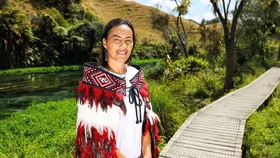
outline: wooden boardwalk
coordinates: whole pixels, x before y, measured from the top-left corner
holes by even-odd
[[[160,157],[185,158],[204,158],[208,157],[221,158],[242,158],[242,150],[241,150],[246,119],[261,105],[264,103],[273,92],[277,86],[280,79],[280,68],[276,67],[273,67],[247,86],[230,93],[203,108],[189,117],[178,130],[170,140],[164,149],[160,152]]]

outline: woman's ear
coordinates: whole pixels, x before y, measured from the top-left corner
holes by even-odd
[[[105,38],[102,39],[103,47],[107,49],[107,42]]]

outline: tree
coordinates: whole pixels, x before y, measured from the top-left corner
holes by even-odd
[[[199,32],[200,34],[200,41],[201,47],[205,49],[207,53],[208,59],[213,64],[222,64],[217,62],[218,56],[221,55],[221,51],[220,51],[222,47],[221,47],[223,39],[222,36],[221,26],[218,23],[207,25],[204,24],[207,22],[202,20],[202,24],[200,24]]]
[[[32,41],[34,39],[28,19],[24,14],[19,12],[20,11],[13,10],[9,10],[7,11],[1,11],[0,14],[0,69],[6,69],[18,67],[22,67],[29,66],[30,64],[28,52],[29,50],[29,45]]]
[[[187,14],[188,9],[190,5],[190,4],[189,0],[182,0],[179,4],[177,0],[172,0],[176,3],[177,7],[172,10],[178,12],[178,16],[172,16],[174,19],[175,27],[169,23],[169,16],[166,14],[160,12],[159,9],[159,5],[155,6],[158,8],[151,10],[152,23],[151,21],[152,27],[161,31],[163,35],[163,37],[166,41],[168,43],[171,45],[171,49],[169,54],[173,59],[177,59],[179,56],[179,54],[183,54],[186,58],[188,56],[187,47],[187,32],[183,23],[183,15]]]
[[[212,3],[215,14],[217,14],[222,24],[224,33],[224,40],[226,52],[226,74],[224,84],[224,91],[227,91],[233,88],[234,83],[233,80],[234,73],[235,57],[235,45],[236,31],[238,18],[244,6],[247,2],[249,0],[236,0],[235,5],[233,12],[233,18],[231,22],[229,20],[230,6],[231,0],[229,0],[227,4],[226,4],[225,0],[210,0],[211,4]]]
[[[260,60],[260,66],[269,67],[272,62],[276,52],[277,52],[277,48],[272,48],[277,46],[277,42],[280,38],[280,11],[279,2],[276,0],[269,0],[265,1],[261,0],[255,0],[246,4],[240,16],[240,24],[238,28],[237,40],[237,53],[238,63],[242,64],[249,60],[255,59]]]
[[[4,8],[8,3],[8,0],[0,0],[0,9]]]
[[[188,10],[188,9],[190,6],[190,1],[188,0],[183,0],[180,2],[180,6],[177,1],[178,0],[174,0],[176,4],[177,7],[173,10],[176,10],[178,13],[178,15],[175,21],[176,27],[176,32],[179,39],[181,45],[180,46],[181,50],[185,55],[186,56],[188,55],[187,50],[187,42],[186,44],[187,38],[187,34],[184,25],[182,21],[182,16],[187,14]],[[182,28],[182,32],[181,30]]]
[[[151,21],[152,19],[151,23],[153,28],[158,30],[163,31],[168,27],[169,19],[169,18],[168,14],[159,12],[159,10],[157,9],[153,9],[155,8],[151,9],[150,14],[151,12]]]

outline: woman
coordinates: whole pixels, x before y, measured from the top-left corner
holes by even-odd
[[[135,33],[132,24],[127,20],[118,18],[109,22],[105,28],[102,38],[102,62],[101,66],[96,66],[91,63],[85,63],[83,79],[80,83],[77,89],[77,101],[78,111],[76,145],[76,156],[81,158],[94,157],[108,158],[113,157],[125,157],[129,158],[146,157],[158,157],[159,150],[156,143],[160,140],[157,127],[158,119],[157,115],[153,113],[146,82],[144,80],[142,71],[139,66],[130,65],[131,58],[131,54],[135,45]]]

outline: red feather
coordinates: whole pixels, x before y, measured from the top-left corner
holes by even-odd
[[[94,103],[96,106],[96,111],[99,105],[100,107],[101,105],[102,110],[104,110],[108,108],[108,106],[110,107],[117,102],[122,102],[122,104],[118,103],[118,105],[124,105],[124,99],[123,95],[119,94],[116,92],[111,91],[103,89],[101,89],[98,87],[92,86],[88,84],[81,82],[80,83],[76,91],[76,97],[77,101],[79,99],[82,104],[85,104],[85,102],[88,102],[90,106],[91,109]],[[125,114],[125,106],[121,106],[123,107],[120,107]]]
[[[144,131],[143,132],[144,137],[147,133],[148,132],[150,132],[151,136],[152,153],[153,158],[157,158],[159,154],[158,142],[160,141],[160,142],[164,141],[160,138],[159,134],[158,125],[157,127],[158,122],[159,122],[157,118],[156,118],[152,121],[154,122],[152,126],[148,118],[145,115],[145,118],[143,128]]]
[[[78,128],[77,134],[75,142],[76,146],[76,152],[75,156],[81,158],[86,158],[93,157],[91,158],[100,157],[113,158],[117,158],[116,149],[116,145],[115,136],[113,132],[112,133],[112,137],[108,139],[108,131],[105,129],[102,134],[99,133],[96,128],[92,127],[91,130],[92,136],[87,138],[87,143],[85,140],[85,127],[80,124]]]

